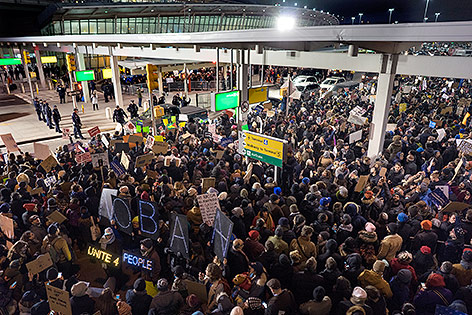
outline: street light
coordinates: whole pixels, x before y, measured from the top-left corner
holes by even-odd
[[[351,17],[352,21],[352,25],[354,25],[355,19],[355,17]]]
[[[359,19],[359,24],[361,24],[363,13],[359,13],[360,21]]]
[[[423,22],[426,22],[427,20],[427,12],[429,4],[429,1],[431,0],[426,0],[425,10],[424,13],[424,17]]]
[[[440,14],[440,12],[436,12],[435,15],[435,22],[439,21],[438,20],[438,18]]]
[[[393,14],[394,8],[390,8],[389,11],[389,22],[387,23],[391,24],[392,12]]]

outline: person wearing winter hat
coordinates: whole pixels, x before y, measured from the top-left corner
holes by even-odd
[[[338,305],[338,310],[337,314],[346,314],[350,308],[355,306],[362,307],[362,308],[366,315],[373,315],[373,311],[371,307],[366,304],[365,303],[367,299],[367,294],[365,290],[363,288],[359,287],[355,287],[352,292],[351,298],[347,301],[341,301]]]
[[[149,314],[155,315],[162,314],[178,314],[180,309],[183,307],[184,303],[182,296],[178,292],[169,290],[169,282],[164,278],[162,278],[157,281],[157,288],[159,292],[152,300],[150,307]]]
[[[331,197],[324,197],[322,198],[321,198],[320,202],[320,206],[325,207],[323,208],[328,208],[331,202]]]
[[[436,272],[437,273],[443,276],[446,286],[454,295],[460,287],[460,285],[456,277],[452,274],[453,268],[453,264],[449,261],[444,261]]]
[[[433,231],[432,230],[432,222],[429,220],[424,220],[421,222],[421,226],[422,230],[419,231],[415,236],[412,241],[411,245],[412,251],[416,251],[422,246],[428,246],[433,254],[435,253],[436,246],[438,238],[437,234]]]
[[[283,227],[279,225],[275,230],[274,235],[275,236],[270,236],[267,241],[271,241],[274,245],[274,250],[279,254],[283,253],[287,255],[289,254],[289,250],[288,245],[283,239],[284,233]]]
[[[59,235],[59,230],[56,225],[57,224],[53,224],[48,227],[48,235],[44,239],[42,244],[41,251],[43,253],[49,252],[50,253],[54,252],[55,254],[51,258],[56,265],[59,271],[63,273],[64,277],[68,278],[71,265],[72,258],[70,250],[66,240]],[[53,251],[49,249],[52,247]]]
[[[34,304],[39,301],[39,298],[37,294],[33,291],[26,291],[23,295],[21,299],[18,304],[18,309],[21,315],[22,314],[31,314],[31,309]]]
[[[248,233],[249,237],[245,240],[244,246],[246,255],[247,255],[250,261],[255,261],[264,251],[265,250],[263,245],[259,242],[260,237],[260,233],[256,230],[252,230]]]
[[[359,284],[364,287],[371,285],[375,287],[382,293],[384,297],[388,299],[392,297],[392,292],[388,283],[388,282],[383,279],[383,273],[385,269],[385,262],[378,260],[373,264],[372,270],[364,270],[358,277]]]
[[[161,269],[160,258],[157,252],[154,247],[153,241],[149,238],[140,241],[140,252],[143,257],[152,261],[152,266],[153,266],[152,270],[148,270],[143,268],[141,271],[141,276],[145,281],[149,282],[156,283],[159,278],[160,273]]]
[[[395,275],[401,270],[405,269],[409,270],[412,276],[413,282],[415,284],[417,280],[417,276],[415,270],[410,264],[413,260],[413,256],[410,252],[406,251],[403,251],[398,254],[396,258],[395,258],[390,261],[390,266],[392,274]]]
[[[397,227],[396,223],[389,223],[387,226],[387,230],[390,234],[384,238],[381,242],[378,255],[377,253],[377,258],[381,260],[381,259],[385,259],[388,261],[392,260],[401,249],[403,240],[397,233]]]
[[[460,286],[466,286],[471,284],[472,278],[472,250],[466,248],[463,252],[461,262],[453,265],[453,269],[451,273],[456,277],[459,282]]]
[[[325,289],[321,286],[317,286],[313,291],[313,299],[300,305],[299,309],[302,314],[313,315],[327,315],[331,312],[332,304],[330,297],[326,295]]]
[[[453,297],[452,292],[445,287],[444,279],[440,274],[431,273],[428,277],[426,281],[426,288],[421,288],[415,296],[413,302],[417,311],[416,314],[420,315],[433,314],[435,313],[436,305],[440,305],[447,306],[451,303]]]
[[[389,302],[389,310],[394,311],[401,310],[402,305],[410,299],[410,285],[412,278],[412,273],[407,269],[402,269],[391,279],[389,284],[393,294]]]
[[[72,296],[70,299],[72,311],[72,315],[79,315],[85,313],[92,314],[94,310],[95,302],[87,293],[88,287],[88,283],[81,281],[73,285],[71,290]]]
[[[147,314],[152,300],[151,296],[147,294],[146,289],[146,284],[144,278],[139,278],[135,280],[133,285],[133,289],[129,289],[126,293],[126,301],[131,307],[132,311],[132,315]]]
[[[290,247],[290,251],[294,251],[296,250],[301,254],[302,258],[301,263],[305,263],[308,258],[312,257],[317,258],[317,249],[315,244],[311,241],[311,237],[314,231],[312,227],[308,226],[303,226],[301,231],[301,235],[296,239],[292,240]]]

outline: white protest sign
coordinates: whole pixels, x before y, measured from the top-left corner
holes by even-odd
[[[99,153],[93,154],[91,155],[92,159],[92,163],[93,167],[109,166],[109,162],[108,153],[106,152],[104,153]],[[103,162],[100,162],[101,161]]]
[[[355,143],[356,142],[362,139],[362,130],[357,130],[359,131],[354,132],[349,135],[349,144]]]
[[[51,187],[57,182],[57,180],[55,176],[50,176],[45,179],[44,180],[44,184],[45,182],[46,186]]]
[[[446,134],[446,132],[444,128],[439,129],[437,130],[438,136],[437,140],[440,141],[443,139]]]
[[[216,193],[209,193],[211,194],[206,194],[198,195],[197,198],[199,205],[203,221],[204,222],[209,226],[213,226],[213,223],[215,215],[217,210],[220,209],[219,201]]]
[[[70,301],[69,292],[62,290],[51,285],[46,285],[47,298],[49,303],[50,309],[58,313],[65,315],[72,315],[72,313]]]
[[[348,120],[348,122],[358,125],[362,125],[361,126],[365,124],[368,118],[364,117],[354,114],[350,113]]]
[[[50,149],[48,145],[46,144],[36,143],[36,141],[33,145],[34,149],[35,158],[37,158],[41,160],[44,160],[49,157],[50,153]]]
[[[112,196],[117,196],[118,192],[116,189],[104,188],[103,188],[100,201],[99,210],[99,215],[108,218],[110,221],[113,217],[113,207]]]
[[[387,132],[390,131],[394,131],[396,129],[397,125],[398,124],[391,123],[393,124],[387,124],[386,130]]]
[[[149,135],[146,140],[145,148],[150,149],[152,149],[153,145],[154,145],[155,139],[152,135]]]

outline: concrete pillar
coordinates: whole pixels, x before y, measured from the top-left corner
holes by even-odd
[[[116,105],[117,105],[123,108],[124,105],[123,100],[121,87],[120,76],[120,72],[118,64],[118,60],[116,56],[112,55],[110,50],[110,64],[112,71],[112,81],[114,89],[115,99]]]
[[[240,51],[240,57],[239,62],[240,60],[239,69],[240,67],[238,82],[239,82],[238,87],[241,91],[241,103],[248,100],[248,81],[249,75],[248,77],[249,72],[248,61],[246,56],[249,51],[244,49],[243,49],[241,50]]]
[[[85,103],[91,104],[90,91],[88,85],[88,81],[85,81],[81,83],[82,85],[83,92],[84,98]],[[77,61],[79,70],[87,70],[86,67],[83,53],[77,53]]]
[[[183,83],[184,87],[184,94],[187,98],[188,94],[188,75],[186,65],[186,63],[184,63],[184,67],[183,69],[184,75],[184,79]]]
[[[217,46],[216,51],[216,72],[216,92],[218,93],[220,91],[219,86],[220,79],[219,72],[219,49]]]
[[[164,95],[163,84],[162,68],[159,65],[158,70],[158,84],[159,92],[159,96],[163,96]]]
[[[234,55],[234,51],[232,48],[230,51],[231,55],[230,62],[230,88],[227,90],[233,90],[234,86],[233,77],[233,71]]]
[[[47,83],[45,78],[43,66],[41,60],[41,55],[39,49],[35,49],[36,64],[38,68],[39,76],[41,87],[42,89],[46,89],[47,87]]]
[[[368,156],[372,158],[375,157],[383,151],[383,147],[389,111],[390,110],[393,85],[398,62],[398,55],[383,54],[382,56],[380,69],[378,79],[378,85],[371,127],[371,139],[369,139]]]
[[[34,99],[34,94],[32,84],[30,75],[28,65],[26,62],[26,60],[24,58],[24,54],[25,50],[21,49],[21,56],[22,62],[25,72],[25,74],[27,78],[29,86],[31,97],[32,103]]]

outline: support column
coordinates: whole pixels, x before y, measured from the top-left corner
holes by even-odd
[[[20,48],[20,52],[23,66],[24,67],[25,75],[28,81],[31,96],[32,102],[34,99],[34,93],[31,81],[31,78],[28,66],[24,57],[24,54],[25,50],[21,49]]]
[[[158,84],[159,92],[159,96],[163,96],[164,94],[163,86],[163,82],[162,69],[160,65],[158,68]]]
[[[89,104],[91,103],[90,92],[88,84],[88,81],[81,82],[83,91],[84,98],[84,102]],[[79,70],[87,70],[86,67],[85,63],[84,54],[82,53],[77,53],[77,61]]]
[[[216,92],[218,93],[220,91],[219,86],[220,79],[219,72],[219,49],[217,46],[216,51],[216,83]]]
[[[110,63],[112,71],[112,81],[114,89],[115,99],[116,105],[117,105],[123,108],[124,107],[122,94],[120,78],[120,72],[118,64],[118,60],[116,56],[112,55],[110,50]]]
[[[240,104],[248,100],[248,61],[245,57],[246,53],[249,53],[249,50],[242,49],[239,51],[238,70],[239,68],[238,75],[239,73],[238,82],[238,88],[241,92],[240,97],[241,95]],[[237,107],[238,115],[237,114],[238,129],[240,130],[242,125],[247,124],[247,112],[244,116],[240,109],[241,107]]]
[[[233,62],[234,57],[233,53],[234,53],[233,49],[230,50],[231,55],[230,62],[230,88],[227,90],[233,90],[234,86],[233,77]]]
[[[187,99],[188,96],[188,76],[187,72],[186,63],[184,63],[184,70],[183,68],[184,76],[184,94]]]
[[[378,80],[376,99],[373,115],[370,134],[372,135],[369,141],[368,152],[368,156],[372,158],[375,157],[383,151],[383,147],[386,129],[391,102],[392,91],[398,62],[398,55],[384,54],[382,57]]]
[[[39,49],[38,50],[36,46],[35,52],[36,62],[36,64],[38,68],[39,76],[41,87],[42,89],[46,89],[47,88],[47,84],[44,73],[43,65],[41,61],[41,55]]]

